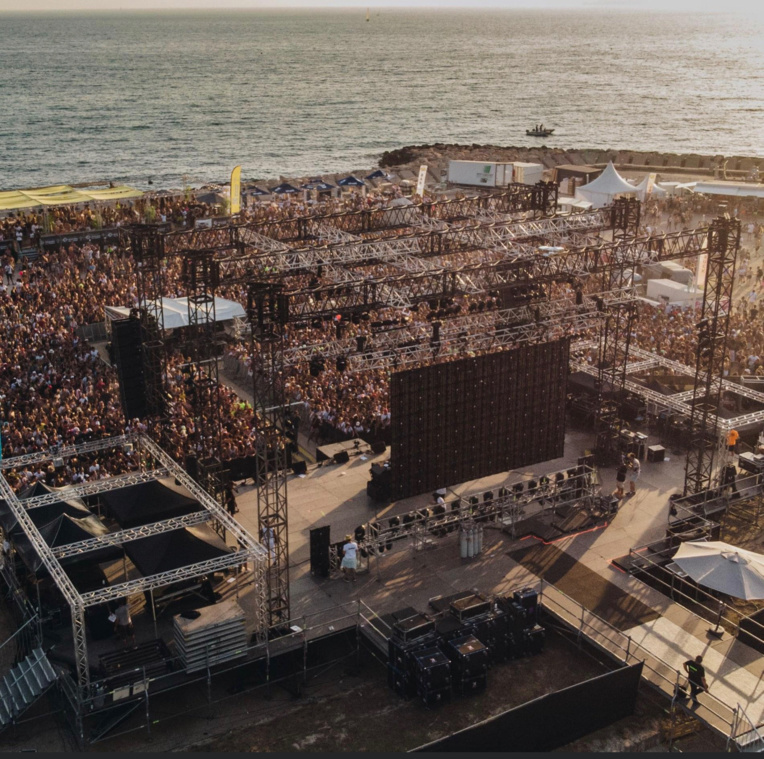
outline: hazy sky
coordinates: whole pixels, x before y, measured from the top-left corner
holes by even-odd
[[[193,9],[235,8],[244,9],[271,8],[322,7],[373,8],[396,7],[402,8],[421,7],[441,8],[484,7],[501,9],[524,8],[608,8],[680,11],[754,11],[758,16],[764,6],[764,0],[375,0],[160,0],[0,0],[0,11],[61,11],[84,10],[99,11],[104,10]]]

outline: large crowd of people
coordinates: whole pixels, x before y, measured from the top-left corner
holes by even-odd
[[[0,418],[3,458],[142,428],[142,422],[123,418],[116,373],[96,347],[81,337],[81,326],[103,321],[103,306],[135,306],[138,302],[136,266],[129,252],[120,248],[70,244],[28,260],[8,251],[1,260],[0,319],[4,348],[0,362]],[[333,354],[318,364],[292,362],[282,379],[288,401],[305,403],[309,416],[309,436],[317,442],[359,436],[373,440],[387,437],[390,423],[389,379],[392,368],[351,371]],[[424,303],[413,309],[373,311],[352,319],[314,321],[310,326],[286,325],[286,349],[344,339],[352,346],[361,338],[371,347],[380,329],[406,330],[412,341],[433,338],[436,322],[459,313],[497,312],[501,301],[493,296],[461,296],[446,302]],[[747,205],[729,210],[739,212],[743,223],[743,244],[737,276],[739,294],[732,315],[726,373],[764,375],[764,335],[759,328],[759,301],[764,295],[760,220]],[[31,242],[46,225],[57,232],[153,220],[188,226],[198,213],[210,213],[209,207],[182,198],[162,198],[97,209],[60,207],[50,210],[45,221],[34,212],[0,218],[0,238]],[[188,357],[179,352],[169,356],[168,390],[170,394],[164,444],[177,460],[202,452],[211,420],[197,417]],[[638,346],[693,367],[697,342],[697,312],[692,308],[642,306],[639,310],[633,337]],[[20,489],[36,481],[59,485],[126,470],[136,464],[122,451],[79,456],[60,469],[30,467],[8,473],[13,486]],[[391,196],[355,194],[338,198],[324,197],[310,204],[300,197],[269,200],[244,210],[244,219],[269,221],[303,215],[384,207]],[[258,444],[256,415],[251,405],[223,385],[218,392],[223,445],[220,455],[223,460],[252,456]],[[718,200],[689,196],[647,202],[643,210],[643,233],[707,223],[718,210]],[[438,342],[431,355],[444,360],[470,355],[469,330],[482,328],[477,324]],[[252,358],[249,340],[230,339],[225,358],[240,363],[250,383],[260,370]],[[285,281],[291,289],[335,283],[329,271],[291,274]],[[180,257],[166,260],[164,274],[170,296],[185,295]],[[400,272],[393,265],[377,263],[354,271],[353,277],[378,277]],[[219,294],[246,304],[246,287],[239,285],[222,288]],[[470,262],[469,254],[461,253],[436,261],[453,266]]]

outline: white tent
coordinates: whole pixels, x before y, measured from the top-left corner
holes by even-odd
[[[601,208],[611,204],[616,196],[628,194],[633,195],[638,193],[637,188],[627,182],[616,170],[612,162],[609,162],[607,166],[599,176],[591,182],[576,189],[575,198],[589,202],[596,208]]]
[[[189,326],[188,298],[162,298],[163,319],[165,329],[172,329]],[[215,297],[215,317],[218,322],[228,321],[236,317],[245,317],[246,313],[243,307],[237,302]],[[122,319],[129,317],[131,309],[124,307],[104,307],[106,322]]]
[[[670,193],[655,181],[649,193],[648,194],[648,189],[650,182],[650,176],[646,174],[641,182],[635,186],[639,200],[644,202],[648,196],[653,197],[664,197]]]

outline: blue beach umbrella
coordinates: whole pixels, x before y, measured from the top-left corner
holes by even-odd
[[[255,187],[248,191],[248,194],[254,196],[265,196],[271,194],[266,190],[264,190],[258,187]]]
[[[350,186],[361,187],[365,186],[364,182],[358,179],[352,175],[351,175],[339,180],[337,183],[338,186]]]
[[[299,190],[288,183],[285,182],[272,189],[271,192],[275,194],[294,194],[299,192]]]
[[[381,178],[388,178],[386,173],[380,169],[378,169],[365,177],[366,179],[371,180]]]

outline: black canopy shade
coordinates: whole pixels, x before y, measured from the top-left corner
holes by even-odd
[[[144,577],[176,569],[222,556],[231,551],[225,544],[206,524],[193,527],[175,530],[131,541],[125,544],[125,551],[132,562]]]
[[[110,532],[97,517],[93,515],[78,519],[62,513],[55,519],[39,527],[39,531],[49,547],[55,548],[106,534]],[[20,532],[13,535],[13,539],[16,549],[29,570],[41,576],[48,574],[37,552],[25,534]],[[117,546],[107,546],[97,550],[61,559],[61,565],[82,563],[95,564],[114,560],[122,557],[122,550]]]
[[[100,494],[108,515],[115,519],[122,528],[129,528],[184,515],[204,509],[186,488],[176,484],[173,478],[162,479],[139,484]]]

